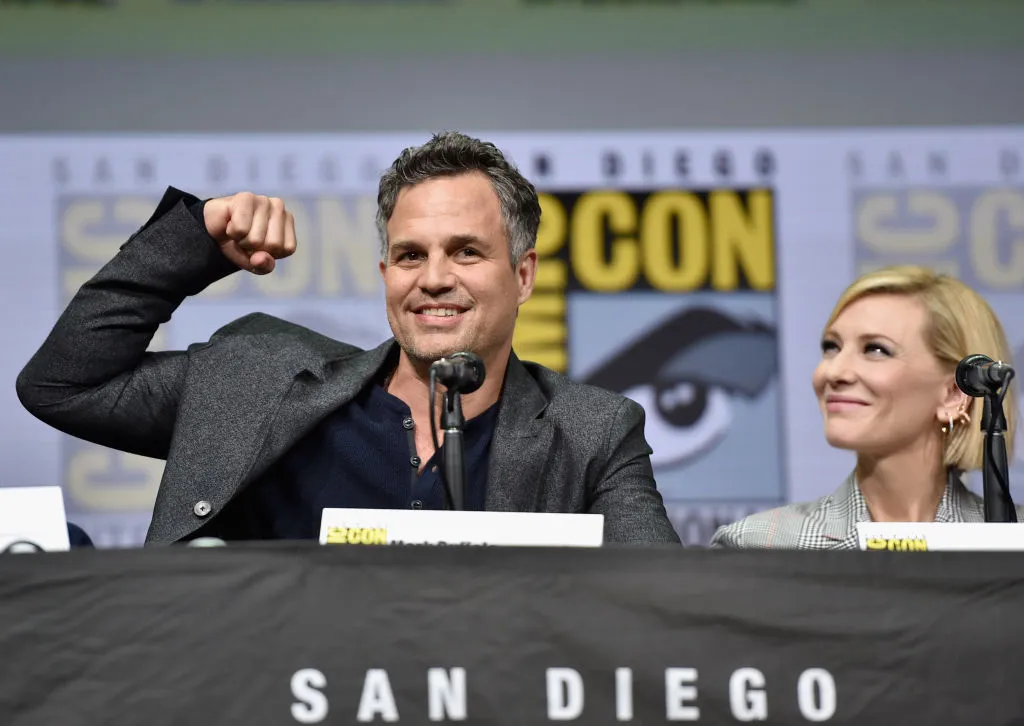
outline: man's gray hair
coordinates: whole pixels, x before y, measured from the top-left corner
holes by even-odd
[[[423,146],[406,148],[382,176],[379,185],[376,223],[381,242],[381,259],[386,260],[388,247],[387,224],[393,214],[399,193],[402,189],[430,179],[479,172],[487,176],[499,200],[502,217],[508,241],[511,261],[514,267],[528,251],[535,247],[541,212],[538,196],[534,187],[502,153],[494,144],[476,139],[457,132],[443,132],[435,135]]]

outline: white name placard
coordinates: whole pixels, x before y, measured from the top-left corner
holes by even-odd
[[[435,510],[351,509],[328,508],[323,510],[319,542],[323,544],[386,544],[537,546],[599,547],[603,544],[604,515],[589,514],[490,512]]]
[[[872,551],[1009,551],[1024,550],[1024,523],[863,523],[857,524],[859,546],[861,550]]]
[[[35,547],[45,551],[68,551],[70,547],[62,490],[59,486],[47,487],[0,487],[0,551],[33,551]]]

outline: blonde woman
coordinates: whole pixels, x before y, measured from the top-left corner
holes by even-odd
[[[954,374],[957,363],[969,354],[982,353],[996,360],[1009,361],[1009,350],[1001,324],[983,298],[959,280],[920,267],[904,266],[874,271],[859,278],[841,295],[827,323],[822,340],[822,359],[811,378],[824,421],[825,437],[831,446],[855,452],[856,467],[836,491],[816,501],[789,505],[753,515],[719,529],[711,541],[711,547],[770,549],[856,549],[858,522],[984,522],[983,500],[963,485],[960,473],[982,468],[983,436],[979,426],[984,401],[966,396],[955,385]],[[1007,445],[1011,446],[1015,424],[1015,408],[1006,397]],[[1018,518],[1024,522],[1024,508],[1018,507]]]

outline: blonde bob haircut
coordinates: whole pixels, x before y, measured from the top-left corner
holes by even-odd
[[[925,339],[933,354],[952,377],[959,361],[971,354],[984,354],[997,361],[1011,363],[1009,347],[1002,326],[990,306],[980,295],[958,279],[920,266],[894,266],[863,274],[842,293],[826,325],[826,330],[832,326],[841,312],[854,301],[873,294],[892,294],[913,296],[925,307],[928,317]],[[983,414],[983,398],[971,398],[966,409],[971,418],[969,423],[958,422],[951,434],[946,434],[943,465],[962,471],[980,470],[983,463],[983,434],[980,428]],[[1005,436],[1008,457],[1011,461],[1016,419],[1016,403],[1012,391],[1007,391],[1004,407],[1007,426]]]

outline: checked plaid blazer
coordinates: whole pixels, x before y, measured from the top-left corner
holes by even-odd
[[[866,502],[858,487],[854,473],[851,473],[839,488],[831,494],[810,502],[792,504],[754,514],[718,529],[709,544],[713,548],[762,549],[841,550],[858,549],[856,523],[872,521]],[[968,489],[957,476],[951,474],[936,514],[935,522],[985,522],[983,499]],[[1017,506],[1018,520],[1024,522],[1024,507]]]

